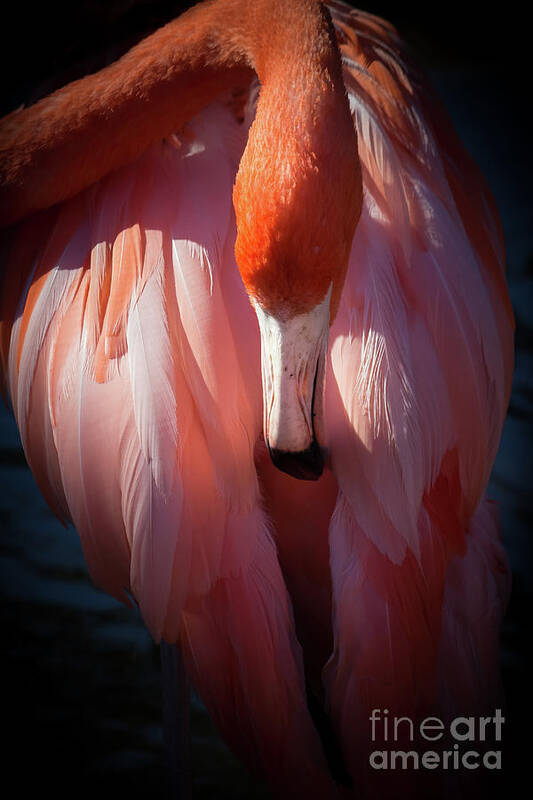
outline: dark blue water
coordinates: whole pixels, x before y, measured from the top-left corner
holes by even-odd
[[[135,797],[165,797],[166,787],[162,745],[159,655],[136,612],[126,609],[96,589],[89,580],[75,530],[63,528],[48,510],[25,463],[16,429],[7,409],[0,407],[0,589],[4,678],[2,688],[2,723],[9,740],[4,750],[3,780],[13,779],[20,793],[52,788],[56,798],[95,794],[108,797],[116,791]],[[496,65],[470,68],[438,68],[431,76],[453,117],[462,139],[485,173],[500,209],[507,246],[509,285],[517,319],[516,370],[510,407],[490,485],[490,494],[500,502],[506,544],[514,575],[513,595],[502,635],[502,667],[508,701],[504,771],[506,782],[528,763],[526,736],[531,697],[529,679],[531,668],[526,644],[529,637],[533,570],[531,483],[533,471],[533,204],[528,184],[532,163],[514,94],[509,92]],[[194,797],[203,798],[250,798],[266,796],[264,788],[250,779],[216,735],[200,702],[194,696],[192,717]]]

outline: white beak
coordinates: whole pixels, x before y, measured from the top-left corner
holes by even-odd
[[[321,449],[321,432],[323,409],[325,366],[327,354],[331,290],[331,285],[323,300],[309,312],[289,317],[269,314],[257,302],[253,302],[260,328],[263,393],[263,426],[265,439],[273,462],[279,469],[298,478],[315,480],[321,475],[323,468],[323,457]]]

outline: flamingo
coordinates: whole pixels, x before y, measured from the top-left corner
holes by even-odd
[[[196,6],[137,45],[117,62],[5,117],[0,126],[0,220],[5,229],[0,342],[2,372],[29,465],[45,498],[60,519],[75,523],[93,581],[125,604],[134,598],[155,641],[178,643],[188,672],[223,737],[250,768],[268,780],[276,797],[397,797],[400,785],[417,797],[410,775],[379,776],[369,765],[370,751],[385,744],[383,729],[371,741],[369,721],[374,709],[414,721],[490,711],[499,700],[498,635],[509,592],[509,572],[495,506],[485,496],[509,398],[513,363],[513,316],[505,282],[503,243],[497,211],[484,179],[459,141],[450,122],[391,24],[334,0],[211,0]]]

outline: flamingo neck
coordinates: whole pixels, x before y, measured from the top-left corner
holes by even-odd
[[[279,320],[309,312],[322,302],[331,288],[331,319],[336,313],[356,223],[360,215],[362,198],[361,175],[356,136],[343,81],[340,55],[329,14],[322,4],[308,0],[289,3],[258,3],[253,13],[259,18],[264,14],[265,20],[254,28],[254,65],[262,84],[256,115],[239,168],[233,196],[237,222],[236,256],[242,279],[252,300]]]
[[[0,124],[0,226],[10,225],[36,211],[68,199],[114,170],[132,161],[154,142],[177,130],[224,89],[247,84],[255,70],[266,87],[279,85],[284,62],[295,63],[295,47],[309,63],[319,64],[328,48],[324,9],[318,0],[257,0],[214,0],[196,6],[140,43],[118,61],[99,72],[69,84],[33,106],[11,113]]]

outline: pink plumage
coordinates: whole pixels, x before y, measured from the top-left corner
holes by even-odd
[[[388,24],[333,1],[329,6],[342,59],[342,75],[357,136],[363,188],[361,214],[351,244],[345,280],[329,334],[322,446],[328,457],[325,474],[311,488],[273,469],[262,437],[261,333],[233,255],[237,231],[232,202],[233,185],[256,111],[258,85],[253,78],[236,113],[231,93],[223,93],[172,136],[154,143],[145,153],[49,211],[41,211],[14,229],[5,269],[1,341],[4,375],[29,464],[46,499],[62,519],[70,518],[78,529],[90,573],[97,584],[122,601],[133,595],[154,638],[181,643],[188,669],[223,736],[248,764],[268,778],[278,794],[333,797],[338,793],[307,705],[308,690],[330,715],[341,755],[358,791],[377,792],[368,769],[369,713],[377,707],[414,718],[491,710],[499,695],[497,660],[499,626],[507,601],[509,577],[495,510],[484,496],[511,389],[513,321],[503,275],[504,259],[498,220],[487,188]]]

